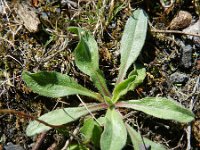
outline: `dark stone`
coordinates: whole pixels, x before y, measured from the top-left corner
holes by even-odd
[[[182,52],[181,62],[184,67],[188,69],[189,68],[191,67],[192,63],[192,46],[190,45],[185,45],[187,46],[183,47]]]
[[[187,82],[189,78],[188,77],[187,75],[182,73],[176,72],[170,75],[170,81],[173,83],[182,83],[183,84]]]

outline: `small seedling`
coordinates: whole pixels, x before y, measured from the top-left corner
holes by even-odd
[[[43,115],[36,120],[31,122],[27,127],[26,134],[30,136],[46,131],[52,128],[56,128],[79,119],[79,118],[100,110],[104,110],[107,112],[99,118],[96,119],[92,118],[86,119],[80,131],[83,135],[86,142],[92,142],[97,148],[98,146],[103,150],[121,150],[126,145],[127,139],[127,134],[129,134],[131,140],[134,148],[136,150],[143,148],[152,147],[150,149],[161,150],[166,148],[160,144],[155,143],[143,137],[127,123],[123,120],[123,116],[119,108],[128,108],[143,112],[158,118],[172,120],[184,123],[188,123],[194,119],[194,114],[189,110],[180,105],[173,100],[160,97],[147,97],[136,100],[127,100],[122,97],[129,91],[133,91],[138,85],[142,83],[145,78],[146,74],[145,68],[135,65],[134,69],[128,74],[127,73],[131,68],[140,53],[145,41],[147,30],[147,16],[143,10],[139,9],[134,11],[133,15],[128,20],[122,37],[120,51],[121,57],[120,64],[120,68],[117,81],[115,85],[112,94],[109,90],[102,72],[99,68],[99,57],[97,44],[93,36],[89,32],[77,27],[70,27],[69,31],[78,35],[80,40],[74,52],[76,66],[84,73],[90,76],[91,80],[99,92],[95,92],[88,89],[79,84],[72,77],[56,72],[45,72],[31,73],[24,71],[22,75],[23,79],[26,83],[34,92],[44,96],[55,98],[73,95],[83,95],[87,97],[91,97],[99,103],[86,104],[81,107],[73,107],[54,110],[48,113]],[[45,124],[37,121],[41,120],[47,124]]]

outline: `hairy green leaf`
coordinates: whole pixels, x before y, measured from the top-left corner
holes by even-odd
[[[94,70],[98,70],[99,68],[99,58],[98,47],[96,42],[93,36],[88,32],[80,28],[76,27],[69,27],[68,30],[77,34],[78,34],[80,40],[74,52],[75,56],[75,61],[77,66],[81,71],[90,76],[92,75]]]
[[[127,130],[132,142],[134,149],[135,150],[141,150],[145,149],[143,150],[150,148],[150,150],[165,150],[164,146],[163,146],[160,144],[158,144],[146,138],[142,137],[142,135],[141,135],[130,126],[131,125],[126,124],[126,126]]]
[[[105,119],[104,130],[101,137],[100,144],[102,150],[120,150],[125,146],[127,137],[127,133],[124,122],[123,123],[122,117],[119,112],[114,109],[108,109],[106,114]]]
[[[86,143],[91,141],[96,147],[99,147],[100,145],[100,138],[102,131],[102,129],[100,125],[92,118],[89,118],[84,121],[84,125],[81,127],[80,132],[81,132],[83,136],[84,142],[86,142]]]
[[[138,100],[131,100],[117,103],[116,105],[119,107],[123,107],[130,108],[140,111],[153,116],[156,117],[163,119],[168,119],[177,121],[185,123],[187,123],[193,120],[194,118],[194,114],[189,110],[185,108],[176,102],[170,99],[159,97],[148,97]]]
[[[124,95],[129,91],[132,84],[136,79],[138,77],[134,75],[132,76],[116,85],[116,86],[113,92],[112,102],[115,103],[120,97]]]
[[[69,30],[70,31],[74,33],[78,34],[80,40],[74,52],[75,58],[75,62],[77,66],[81,71],[90,76],[95,85],[100,92],[104,95],[109,96],[111,95],[107,87],[105,79],[100,69],[99,68],[99,60],[98,47],[96,42],[93,36],[88,32],[80,28],[76,27],[70,27]]]
[[[140,53],[145,41],[147,29],[147,17],[146,13],[142,10],[140,9],[136,9],[133,14],[128,20],[125,26],[124,32],[121,41],[121,45],[120,50],[121,56],[120,65],[120,69],[118,77],[117,84],[121,82],[124,78],[128,69],[135,61]]]
[[[43,121],[49,124],[54,126],[58,126],[72,122],[76,120],[81,117],[86,115],[90,113],[88,111],[85,107],[74,107],[70,108],[66,108],[54,110],[39,117],[38,119]],[[50,127],[38,122],[39,121],[31,121],[26,130],[26,134],[29,136],[32,136],[39,133],[46,131],[47,131],[52,128]],[[92,104],[87,106],[87,108],[92,112],[97,111],[103,109],[107,107],[105,104]]]
[[[141,68],[141,66],[139,66],[131,72],[126,80],[123,81],[116,85],[116,86],[113,92],[113,95],[112,100],[114,104],[121,96],[125,95],[128,91],[133,90],[140,84],[142,83],[146,76],[146,72],[145,68]]]
[[[80,85],[70,77],[67,75],[62,74],[57,72],[46,72],[44,71],[36,73],[30,73],[25,71],[22,73],[22,77],[25,82],[26,82],[27,86],[31,88],[33,91],[34,92],[44,96],[51,97],[55,98],[60,97],[77,94],[88,96],[96,99],[100,101],[100,100],[103,101],[101,98],[101,96],[99,94],[89,90]]]

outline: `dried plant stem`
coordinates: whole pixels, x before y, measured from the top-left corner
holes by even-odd
[[[64,146],[61,150],[67,150],[70,143],[72,141],[79,131],[79,127],[75,128],[75,129],[70,137],[66,142]]]
[[[0,40],[4,41],[8,43],[13,47],[15,46],[13,42],[10,41],[3,37],[0,37]]]
[[[191,138],[191,134],[192,130],[191,123],[189,123],[186,130],[187,138],[187,146],[186,150],[191,150],[191,141],[190,143]],[[198,77],[195,85],[193,89],[192,94],[193,94],[197,91],[200,79],[200,77]],[[194,105],[195,101],[195,97],[193,95],[190,102],[190,108],[189,108],[192,112]]]
[[[151,32],[163,33],[170,34],[170,33],[175,34],[181,34],[185,35],[194,36],[200,37],[200,34],[195,34],[181,31],[175,30],[163,30],[155,29],[151,29]]]
[[[13,114],[18,116],[22,118],[26,118],[37,121],[40,123],[52,128],[59,128],[63,126],[61,125],[62,126],[52,125],[46,122],[36,118],[36,117],[33,116],[20,111],[18,111],[11,109],[0,109],[0,114]]]
[[[6,55],[5,57],[7,57],[11,58],[17,62],[17,63],[21,65],[22,68],[23,66],[23,64],[18,60],[17,59],[10,55]]]
[[[34,150],[38,150],[40,147],[46,136],[46,132],[42,132],[44,133],[41,133],[37,139],[37,140],[33,148],[31,149]]]
[[[88,108],[86,104],[84,102],[80,97],[81,96],[77,95],[78,98],[86,109],[95,121],[101,126],[101,124],[99,122]]]

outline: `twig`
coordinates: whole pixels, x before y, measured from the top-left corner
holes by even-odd
[[[65,50],[66,46],[67,48],[68,41],[66,39],[61,43],[63,44],[59,47],[60,49],[56,51],[51,55],[48,56],[40,61],[40,63],[44,63],[51,59],[58,54],[64,50]],[[52,48],[55,49],[57,48]]]
[[[18,111],[11,109],[0,109],[0,114],[13,114],[18,116],[22,118],[28,118],[32,120],[38,121],[40,123],[52,128],[59,128],[63,126],[61,125],[52,125],[48,123],[33,116],[20,111]]]
[[[0,97],[4,94],[6,90],[4,89],[3,89],[0,94]]]
[[[46,132],[42,132],[44,133],[41,133],[37,139],[36,143],[35,143],[33,148],[31,149],[34,150],[38,150],[40,147],[46,136]]]
[[[12,56],[11,55],[7,55],[4,57],[9,57],[16,61],[17,63],[21,65],[22,68],[23,66],[23,64],[18,60]]]
[[[14,43],[13,43],[10,41],[2,37],[0,37],[0,40],[2,40],[8,43],[13,47],[15,46]]]
[[[198,89],[200,80],[200,76],[198,77],[197,78],[196,83],[193,89],[192,93],[193,96],[192,97],[190,104],[190,109],[192,110],[194,106],[195,101],[194,100],[194,95],[193,94],[195,94],[195,93]]]
[[[190,143],[191,137],[191,132],[192,128],[191,130],[192,126],[191,128],[191,123],[189,123],[186,130],[187,138],[187,146],[186,150],[191,150],[191,141]],[[194,94],[198,88],[200,77],[198,77],[195,85],[192,92]],[[195,101],[194,100],[195,97],[193,95],[190,102],[190,108],[189,108],[192,112],[192,110],[194,106]]]
[[[163,33],[168,34],[172,33],[175,34],[180,34],[187,35],[200,37],[200,34],[195,34],[181,31],[175,30],[163,30],[155,29],[151,29],[151,32]]]
[[[64,146],[61,150],[67,150],[68,147],[70,143],[74,138],[78,132],[79,131],[79,127],[75,128],[75,129],[70,137],[66,142]]]
[[[149,150],[151,149],[150,145],[146,144],[142,135],[140,131],[140,128],[138,122],[136,120],[137,129],[138,127],[138,132],[141,138],[142,142],[141,146],[140,144],[140,149]]]
[[[83,101],[78,94],[76,95],[81,102],[89,113],[96,122],[101,126],[101,124],[99,122],[88,108],[87,106]]]

